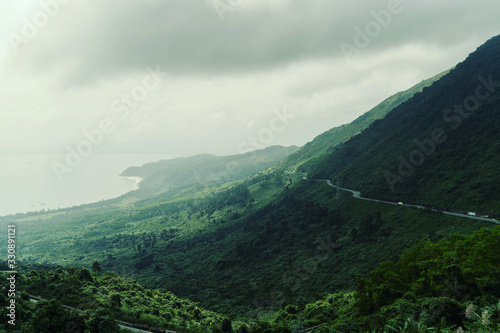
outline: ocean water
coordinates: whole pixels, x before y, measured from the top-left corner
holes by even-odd
[[[58,176],[53,167],[54,162],[65,163],[65,155],[0,155],[0,216],[11,214],[69,207],[117,197],[137,188],[137,180],[118,176],[129,166],[138,166],[151,162],[173,158],[173,155],[155,154],[93,154],[85,157],[80,165]]]

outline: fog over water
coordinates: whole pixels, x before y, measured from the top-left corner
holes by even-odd
[[[1,186],[0,197],[0,216],[31,211],[38,211],[44,209],[54,209],[95,202],[116,197],[136,189],[136,180],[119,176],[126,168],[160,160],[172,158],[172,155],[156,154],[95,154],[86,156],[82,164],[69,173],[65,173],[60,182],[52,167],[53,161],[64,161],[65,155],[3,155],[0,164],[0,182]]]

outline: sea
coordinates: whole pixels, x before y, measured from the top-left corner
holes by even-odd
[[[59,155],[38,154],[40,155],[0,155],[0,216],[21,213],[43,211],[69,207],[96,202],[117,197],[130,191],[136,190],[140,179],[123,177],[118,176],[129,166],[140,166],[147,163],[170,159],[176,156],[165,154],[93,154],[85,157],[78,166],[58,171],[54,169],[54,165],[65,165],[65,155]]]

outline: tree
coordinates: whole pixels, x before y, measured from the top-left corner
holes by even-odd
[[[37,303],[36,311],[32,319],[33,332],[45,333],[64,332],[82,332],[86,329],[84,320],[77,311],[69,311],[65,310],[60,302],[56,300],[51,300],[49,301],[41,301]]]
[[[100,264],[96,261],[95,261],[92,266],[92,269],[94,273],[101,272],[101,269]]]
[[[78,279],[81,281],[86,281],[93,282],[93,278],[90,272],[85,268],[84,268],[79,272],[78,277]]]
[[[111,304],[113,308],[119,308],[122,306],[121,299],[121,298],[120,294],[116,293],[112,293],[109,298],[110,304]]]
[[[232,324],[230,319],[226,318],[222,321],[221,328],[222,332],[231,332],[232,330]]]
[[[121,331],[118,325],[114,320],[112,314],[107,310],[103,308],[99,308],[92,316],[89,322],[89,329],[91,333],[113,333]]]

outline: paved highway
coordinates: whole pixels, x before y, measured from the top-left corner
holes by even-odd
[[[500,221],[496,220],[497,219],[483,217],[475,216],[443,210],[438,209],[430,208],[420,205],[416,205],[400,202],[395,202],[373,199],[362,197],[360,192],[353,190],[334,185],[330,180],[324,179],[308,179],[307,177],[303,177],[304,180],[311,181],[315,181],[326,182],[327,185],[337,189],[349,192],[353,194],[353,197],[362,200],[370,201],[380,203],[401,206],[412,207],[420,209],[428,208],[432,211],[439,212],[444,214],[456,216],[466,218],[485,221],[495,223],[499,225]]]

